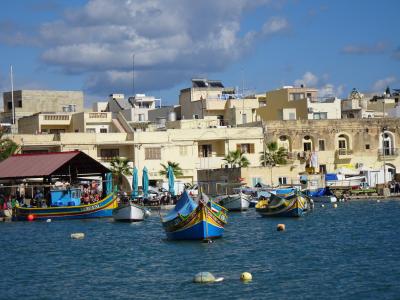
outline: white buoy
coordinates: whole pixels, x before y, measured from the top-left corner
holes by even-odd
[[[46,222],[49,223],[53,220],[50,219],[47,219]]]
[[[322,209],[324,207],[326,206],[323,204],[321,204]]]
[[[252,274],[248,272],[243,272],[241,275],[240,279],[243,281],[251,281],[252,279]]]
[[[72,233],[71,236],[72,239],[83,239],[85,238],[85,234],[83,233]]]
[[[337,204],[335,202],[333,205],[333,208],[337,208]]]
[[[377,203],[380,203],[380,200],[378,198]]]
[[[200,272],[196,274],[193,279],[193,282],[198,283],[209,283],[216,282],[217,279],[214,276],[214,275],[209,272]],[[218,277],[218,281],[221,281],[224,279],[219,278]]]

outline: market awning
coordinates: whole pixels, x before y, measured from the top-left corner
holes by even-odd
[[[1,162],[0,163],[0,179],[10,179],[33,178],[55,176],[65,176],[89,174],[103,174],[111,171],[94,159],[82,152],[78,151],[72,151],[70,152],[61,152],[32,154],[22,154],[14,155]]]

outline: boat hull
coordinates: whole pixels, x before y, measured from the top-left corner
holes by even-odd
[[[213,212],[211,208],[203,204],[199,204],[197,208],[189,215],[184,219],[180,216],[168,222],[162,222],[167,235],[168,239],[175,240],[200,240],[205,239],[218,238],[223,235],[225,222]]]
[[[259,202],[256,206],[256,211],[261,215],[265,217],[300,217],[304,215],[308,211],[309,207],[308,201],[305,196],[300,195],[296,195],[288,199],[283,199],[279,205],[273,206],[268,204],[267,200],[263,200]]]
[[[103,199],[97,202],[88,205],[72,206],[55,207],[41,208],[33,208],[19,207],[15,208],[14,219],[19,220],[28,220],[28,216],[31,215],[34,220],[39,220],[54,219],[58,220],[69,219],[85,219],[89,218],[112,217],[112,210],[117,207],[116,197],[112,193]]]
[[[121,205],[116,208],[112,210],[112,215],[115,221],[128,222],[135,222],[142,221],[147,217],[145,208],[132,204],[127,204],[125,205]]]
[[[332,203],[337,202],[337,198],[334,196],[312,196],[310,197],[314,202],[319,203]]]
[[[229,211],[243,211],[248,210],[248,209],[250,205],[250,198],[248,195],[242,194],[234,194],[236,195],[231,195],[225,196],[220,198],[218,202],[221,205]]]

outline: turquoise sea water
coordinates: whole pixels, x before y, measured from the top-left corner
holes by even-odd
[[[116,223],[109,219],[38,222],[10,222],[0,223],[1,270],[0,285],[0,299],[220,299],[400,299],[400,201],[339,203],[338,209],[326,204],[324,209],[318,206],[313,212],[300,219],[262,218],[252,209],[244,213],[230,213],[224,237],[211,244],[196,242],[177,242],[167,241],[158,216],[155,214],[144,222],[131,224]],[[210,271],[217,277],[226,278],[220,283],[201,285],[192,283],[193,276],[200,271]],[[244,270],[253,273],[253,282],[243,283],[238,279]],[[72,240],[69,235],[74,232],[85,232],[85,240]],[[286,232],[276,232],[277,223],[286,223]]]

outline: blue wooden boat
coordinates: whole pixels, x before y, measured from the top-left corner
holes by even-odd
[[[288,190],[284,193],[280,193],[281,191],[272,192],[269,199],[261,200],[257,203],[256,207],[256,211],[263,216],[291,217],[299,217],[304,215],[310,208],[310,203],[309,198],[305,195],[293,189],[292,190]]]
[[[221,206],[212,201],[204,202],[200,199],[198,204],[192,199],[186,191],[180,196],[180,197],[175,207],[162,219],[162,223],[167,235],[168,239],[175,240],[201,240],[221,237],[223,233],[225,224],[227,223],[227,210]]]
[[[81,194],[75,189],[71,188],[71,189],[51,191],[52,201],[53,206],[42,208],[44,207],[16,207],[14,211],[14,219],[19,220],[32,220],[61,219],[78,219],[89,218],[112,217],[112,210],[117,207],[117,203],[116,198],[113,193],[110,194],[101,200],[97,202],[89,204],[81,205],[80,198],[76,198]]]

